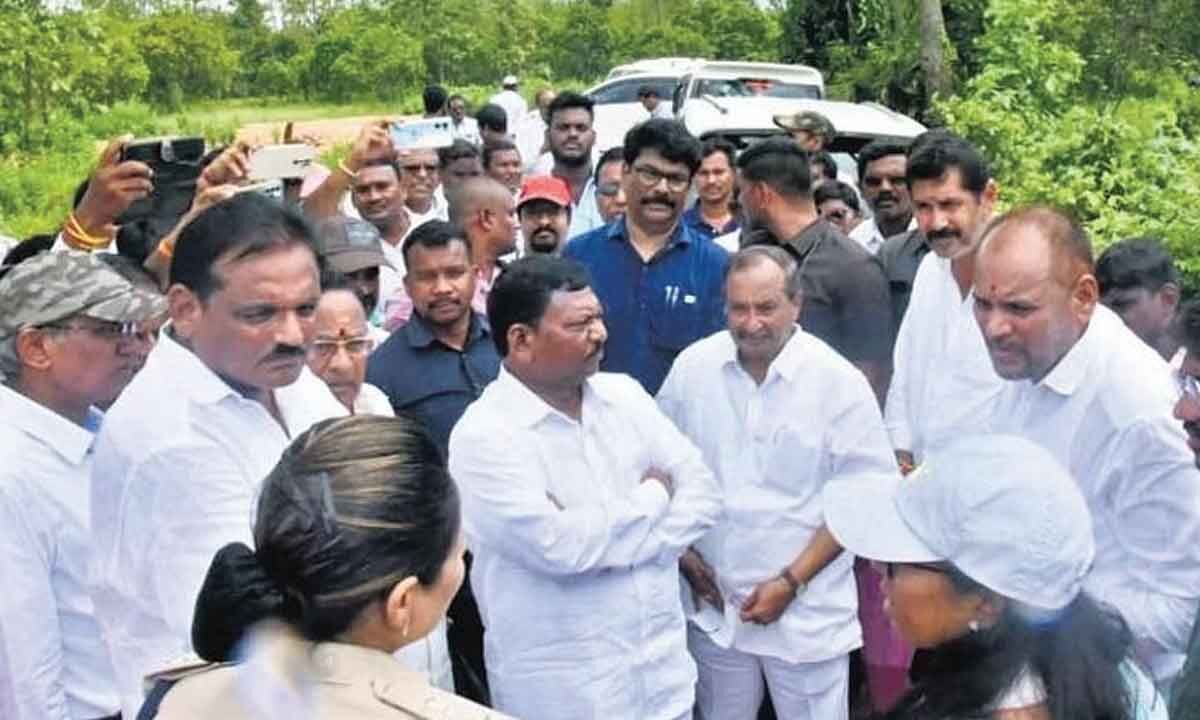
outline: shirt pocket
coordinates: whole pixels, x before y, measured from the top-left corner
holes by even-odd
[[[653,296],[647,306],[649,316],[650,342],[655,348],[673,353],[677,353],[692,343],[700,337],[703,324],[703,309],[705,305],[699,292],[695,288],[677,285],[667,285],[652,291]]]

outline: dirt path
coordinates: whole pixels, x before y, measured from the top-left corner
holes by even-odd
[[[368,122],[382,120],[384,115],[333,118],[295,122],[293,133],[295,139],[312,138],[323,152],[334,145],[353,142],[362,126]],[[270,144],[282,141],[285,122],[268,122],[247,124],[241,127],[237,134],[237,138],[253,144]]]

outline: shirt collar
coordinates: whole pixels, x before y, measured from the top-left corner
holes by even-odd
[[[172,337],[172,324],[168,323],[151,353],[146,363],[164,367],[162,372],[172,378],[172,386],[178,387],[195,401],[201,404],[215,404],[230,396],[241,397],[234,389],[212,370],[191,350]]]
[[[1106,308],[1097,306],[1090,321],[1081,336],[1045,377],[1037,384],[1065,397],[1073,395],[1088,377],[1088,371],[1097,341],[1096,337],[1099,332],[1097,325],[1104,322],[1099,316],[1102,312],[1107,312]]]
[[[814,249],[818,240],[830,231],[835,229],[832,225],[823,219],[818,217],[793,237],[782,242],[782,245],[789,247],[798,257],[803,258]],[[819,231],[824,227],[828,228],[826,232]]]
[[[694,239],[693,231],[683,220],[681,216],[664,247],[664,251],[676,245],[690,245]],[[624,215],[615,221],[605,226],[606,237],[611,240],[628,243],[627,223],[628,223],[627,215]]]
[[[414,348],[427,348],[438,340],[429,325],[418,313],[414,312],[402,329],[410,346]],[[490,334],[490,329],[484,317],[472,310],[470,320],[467,339],[464,350],[485,336]]]
[[[7,386],[0,385],[0,415],[6,424],[24,433],[34,440],[52,449],[68,463],[76,466],[82,463],[91,449],[103,415],[97,409],[91,408],[83,428],[52,410],[28,398]]]
[[[766,378],[768,382],[773,375],[778,375],[788,382],[794,382],[801,371],[804,346],[803,333],[801,328],[797,323],[791,336],[780,351],[769,367]],[[725,357],[725,366],[746,372],[739,364],[737,347],[730,332],[726,331],[721,335],[723,345],[722,352]]]
[[[706,229],[715,236],[722,235],[737,228],[737,223],[736,218],[731,218],[729,222],[722,227],[718,227],[711,224],[705,219],[701,211],[699,199],[694,204],[685,211],[681,217],[680,222],[693,227]]]
[[[532,428],[548,417],[555,416],[573,423],[576,422],[551,406],[541,397],[510,372],[502,361],[497,379],[493,384],[507,401],[502,403],[511,421],[520,426]],[[614,400],[604,383],[594,383],[592,377],[584,381],[583,390],[584,407],[591,405],[591,400],[598,400],[606,404],[611,404]]]

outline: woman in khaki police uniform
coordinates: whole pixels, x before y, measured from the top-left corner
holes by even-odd
[[[174,669],[150,678],[156,686],[140,716],[168,720],[200,718],[315,720],[361,718],[450,720],[504,718],[498,713],[430,686],[426,678],[403,667],[391,654],[426,635],[439,623],[464,576],[458,494],[435,444],[415,420],[375,416],[354,416],[321,422],[295,440],[263,484],[255,525],[255,551],[238,542],[224,547],[214,559],[197,602],[193,631],[194,649],[208,661],[224,661],[237,655],[239,663]]]

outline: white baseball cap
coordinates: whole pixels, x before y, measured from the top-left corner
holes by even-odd
[[[502,86],[506,87],[511,86],[516,86],[518,83],[518,78],[514,75],[510,74],[505,76],[502,80]]]
[[[906,563],[949,562],[970,578],[997,593],[1037,610],[1055,611],[1065,607],[1077,596],[1095,555],[1091,515],[1073,477],[1042,447],[1021,437],[988,435],[957,440],[906,477],[875,475],[838,478],[824,487],[823,504],[827,527],[841,545],[858,556],[883,562]]]

